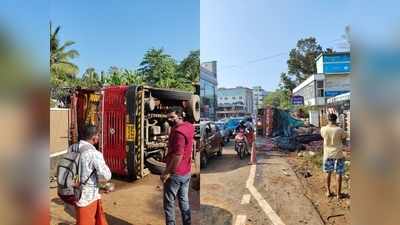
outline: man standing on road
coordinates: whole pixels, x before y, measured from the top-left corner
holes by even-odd
[[[76,215],[77,225],[107,225],[107,223],[101,202],[101,196],[99,192],[99,183],[105,182],[111,179],[111,173],[109,168],[106,164],[102,154],[93,146],[98,143],[99,135],[96,126],[86,126],[83,133],[83,136],[79,143],[79,151],[81,151],[80,160],[80,182],[81,184],[79,188],[80,194],[79,200],[76,204]]]
[[[346,135],[343,129],[336,125],[337,116],[334,114],[328,114],[328,122],[327,126],[321,128],[321,135],[324,140],[323,168],[326,173],[326,185],[327,191],[326,195],[329,197],[333,195],[330,188],[331,179],[331,175],[334,170],[336,171],[337,179],[337,197],[339,200],[342,196],[341,190],[342,182],[342,175],[344,174],[344,170],[345,162],[343,152],[343,143],[346,137]]]
[[[178,198],[179,206],[180,207],[183,225],[191,225],[191,213],[188,196],[191,176],[191,165],[192,149],[194,134],[194,127],[191,123],[183,121],[183,111],[182,107],[172,107],[168,112],[168,119],[172,126],[172,128],[169,136],[168,151],[166,158],[166,169],[160,178],[164,185],[164,208],[166,223],[166,225],[176,225],[175,212],[175,199]]]

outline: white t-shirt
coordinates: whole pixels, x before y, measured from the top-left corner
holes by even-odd
[[[333,125],[328,125],[321,128],[321,136],[323,137],[324,141],[324,159],[332,158],[333,159],[339,159],[344,157],[343,152],[343,147],[342,140],[346,138],[346,135],[343,129],[337,126]]]

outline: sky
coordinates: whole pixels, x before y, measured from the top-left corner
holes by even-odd
[[[323,1],[299,0],[282,0],[278,1],[268,0],[221,0],[217,1],[211,0],[201,0],[200,13],[200,32],[201,62],[217,60],[218,79],[219,87],[230,87],[243,86],[252,87],[258,84],[268,91],[274,90],[278,87],[280,73],[287,71],[288,52],[295,46],[298,39],[314,36],[323,48],[333,48],[338,51],[343,50],[339,48],[343,42],[342,36],[346,25],[355,26],[372,37],[374,33],[386,34],[384,30],[391,29],[389,25],[398,25],[400,15],[396,11],[400,5],[394,1],[377,1],[373,3],[347,0]]]
[[[73,61],[80,67],[80,74],[90,67],[94,67],[97,71],[107,70],[112,66],[134,69],[138,67],[146,51],[152,48],[164,48],[165,52],[177,60],[181,60],[188,55],[191,50],[196,50],[200,48],[199,9],[200,5],[198,0],[185,1],[177,0],[160,1],[156,0],[136,1],[112,1],[100,0],[80,1],[76,0],[62,1],[50,0],[50,19],[54,25],[61,25],[60,37],[62,41],[71,40],[77,43],[72,47],[80,52],[80,56]]]

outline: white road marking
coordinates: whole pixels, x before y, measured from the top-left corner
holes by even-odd
[[[246,186],[252,195],[256,200],[265,213],[269,218],[274,225],[285,225],[281,219],[267,202],[261,195],[254,186],[254,182],[256,171],[256,165],[251,165],[249,176],[247,181]]]
[[[237,215],[236,218],[234,225],[245,225],[246,223],[247,216],[245,215]]]
[[[243,195],[241,202],[241,204],[249,204],[250,202],[251,195],[250,194],[247,194]]]
[[[50,158],[52,158],[63,154],[67,153],[67,150],[65,150],[60,152],[59,152],[51,154],[50,153]]]

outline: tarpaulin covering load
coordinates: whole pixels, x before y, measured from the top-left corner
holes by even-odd
[[[296,128],[300,127],[304,125],[304,121],[295,118],[290,115],[289,112],[280,109],[274,108],[273,109],[273,116],[272,137],[281,136],[288,137],[293,135],[293,129]]]

